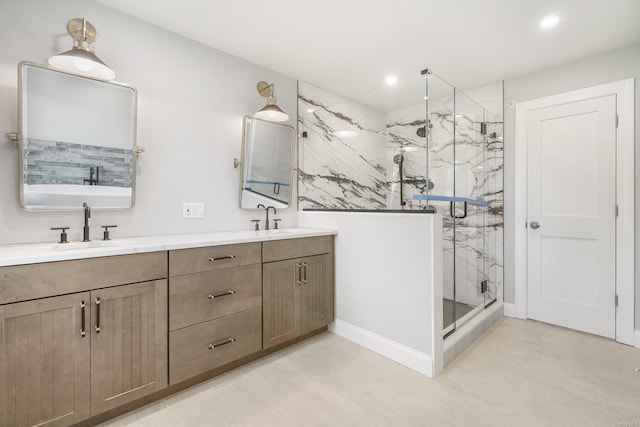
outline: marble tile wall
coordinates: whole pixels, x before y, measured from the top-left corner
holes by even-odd
[[[453,271],[455,262],[457,300],[472,305],[484,304],[486,296],[480,293],[479,287],[482,280],[489,280],[488,300],[502,295],[502,281],[503,186],[502,177],[503,163],[502,82],[459,93],[454,106],[453,94],[429,101],[429,149],[426,151],[426,139],[420,131],[425,125],[425,105],[421,104],[390,112],[380,111],[355,102],[304,82],[299,82],[299,209],[373,209],[377,210],[424,209],[426,202],[412,200],[413,194],[427,194],[428,190],[427,170],[434,188],[429,193],[450,196],[454,195],[484,200],[489,203],[489,208],[468,206],[467,218],[455,220],[456,261],[453,257],[453,220],[449,214],[449,203],[429,202],[444,215],[445,297],[453,298]],[[398,162],[400,153],[403,157],[403,200],[400,200],[400,180]],[[352,137],[341,137],[338,132],[344,130],[356,132]],[[481,133],[481,122],[486,124],[486,135]]]
[[[388,190],[385,142],[385,114],[337,95],[303,82],[299,82],[298,104],[299,156],[299,209],[385,209]],[[352,132],[345,136],[344,132]]]
[[[133,152],[130,150],[34,139],[27,139],[25,143],[25,183],[30,185],[47,184],[60,184],[83,185],[90,177],[90,167],[99,168],[99,185],[119,187],[132,187]]]

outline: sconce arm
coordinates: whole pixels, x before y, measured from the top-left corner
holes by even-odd
[[[6,132],[5,134],[5,138],[12,141],[14,145],[14,146],[18,147],[19,145],[19,134],[16,132]]]

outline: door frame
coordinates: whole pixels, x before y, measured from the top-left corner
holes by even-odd
[[[635,251],[634,246],[634,222],[635,218],[634,193],[634,78],[628,79],[520,103],[516,104],[515,173],[514,249],[515,261],[514,267],[515,273],[513,316],[518,318],[527,319],[527,313],[527,209],[527,120],[530,111],[555,105],[615,94],[618,119],[618,126],[616,130],[617,145],[616,156],[616,199],[618,207],[618,216],[616,222],[616,293],[618,297],[618,305],[616,309],[616,341],[634,346],[635,289],[634,274]]]

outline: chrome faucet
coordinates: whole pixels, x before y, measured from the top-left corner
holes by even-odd
[[[269,230],[270,229],[269,224],[269,210],[272,209],[273,209],[274,215],[277,214],[276,208],[273,206],[269,206],[265,207],[263,204],[259,204],[258,203],[257,208],[261,208],[265,209],[266,215],[265,230]]]
[[[84,213],[84,217],[83,238],[82,242],[88,242],[90,241],[89,236],[89,229],[90,231],[89,222],[89,218],[91,217],[91,213],[90,208],[86,202],[83,203]]]

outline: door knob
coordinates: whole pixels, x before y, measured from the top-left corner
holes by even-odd
[[[540,225],[537,221],[534,221],[530,223],[530,227],[533,229],[537,229],[541,226]]]

